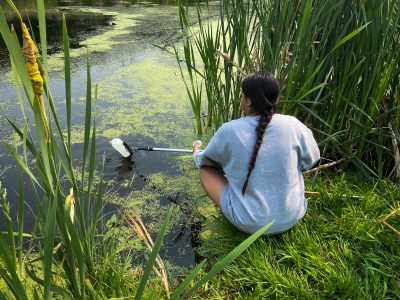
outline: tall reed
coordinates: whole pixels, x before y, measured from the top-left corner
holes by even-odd
[[[199,133],[208,128],[217,128],[224,122],[240,117],[238,108],[240,84],[244,74],[259,70],[271,70],[280,81],[282,92],[279,110],[283,113],[295,115],[312,128],[316,135],[325,159],[337,160],[343,157],[370,177],[400,176],[399,141],[399,71],[400,53],[397,49],[400,37],[400,2],[393,0],[369,2],[338,0],[315,1],[309,0],[289,1],[269,0],[243,1],[221,0],[218,20],[209,19],[209,8],[198,5],[196,20],[189,20],[189,8],[180,5],[181,25],[186,48],[193,48],[189,67],[193,70],[185,76],[194,86],[189,86],[188,91],[200,88],[207,97],[207,101],[199,101],[208,115],[208,122],[197,127]],[[177,52],[177,59],[188,59]],[[194,113],[198,119],[200,109],[196,109]]]

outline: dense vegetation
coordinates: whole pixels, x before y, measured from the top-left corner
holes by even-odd
[[[184,76],[188,93],[197,122],[197,130],[200,134],[206,129],[219,127],[222,123],[240,117],[239,104],[240,83],[245,74],[257,70],[270,70],[279,80],[283,91],[278,111],[296,116],[312,128],[317,138],[324,159],[336,161],[344,159],[345,163],[356,167],[369,177],[383,177],[400,178],[399,130],[400,112],[399,76],[400,54],[397,48],[400,41],[400,2],[395,0],[381,1],[330,0],[320,1],[281,1],[277,0],[243,1],[221,0],[218,18],[207,18],[212,13],[206,7],[198,5],[196,20],[189,19],[187,9],[180,3],[180,14],[183,33],[183,55],[176,50],[177,57],[186,61],[180,66],[189,73]]]
[[[174,280],[170,294],[164,277],[165,267],[157,256],[173,210],[168,213],[155,241],[147,240],[151,252],[146,267],[133,267],[132,258],[121,250],[117,241],[121,232],[103,223],[102,209],[104,204],[102,175],[95,162],[96,138],[96,120],[94,112],[98,88],[92,88],[89,58],[87,64],[86,105],[82,166],[73,166],[71,134],[71,78],[68,34],[65,19],[63,23],[66,129],[62,128],[48,85],[44,0],[38,0],[41,56],[26,30],[22,52],[14,31],[9,29],[4,14],[0,8],[0,33],[10,53],[15,86],[23,86],[26,95],[17,94],[24,121],[21,129],[10,119],[10,125],[20,139],[20,146],[6,145],[19,167],[18,218],[12,221],[6,188],[0,186],[0,219],[7,227],[0,235],[0,299],[37,299],[93,299],[145,297],[153,299],[167,298],[176,299],[184,295],[202,299],[219,298],[382,298],[400,298],[399,206],[399,187],[390,181],[378,180],[372,186],[363,175],[395,177],[399,136],[398,131],[399,111],[398,107],[399,53],[395,47],[399,40],[399,4],[395,1],[376,2],[368,6],[356,1],[259,1],[253,6],[243,1],[221,1],[220,20],[212,23],[203,20],[200,5],[198,9],[199,28],[192,36],[185,9],[181,6],[179,10],[184,31],[184,53],[188,74],[182,69],[200,133],[203,129],[216,128],[223,122],[239,117],[238,104],[241,78],[250,71],[260,69],[272,70],[280,80],[283,88],[281,111],[296,115],[312,127],[318,136],[325,158],[336,160],[343,158],[361,169],[363,174],[352,172],[327,173],[307,179],[307,188],[311,189],[308,215],[292,230],[279,236],[256,239],[266,227],[249,237],[237,231],[212,207],[207,211],[202,236],[204,244],[197,250],[215,266],[200,262],[180,283]],[[37,209],[34,232],[24,232],[24,188],[26,184],[31,185]],[[141,220],[130,217],[126,222],[146,236]],[[193,182],[197,172],[188,167],[188,178]],[[205,92],[208,100],[206,107],[200,102]],[[29,248],[24,251],[22,243],[31,240]],[[225,268],[215,280],[203,285]],[[28,112],[24,108],[23,101],[28,103]],[[152,269],[158,276],[150,277]]]

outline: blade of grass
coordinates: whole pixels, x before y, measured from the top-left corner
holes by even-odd
[[[15,150],[13,146],[9,144],[5,143],[6,146],[12,155],[19,165],[30,177],[41,189],[43,189],[41,185],[39,183],[36,178],[30,170],[28,166],[25,162],[23,162],[21,158]],[[46,182],[44,183],[47,185],[50,183]]]
[[[217,263],[214,266],[208,273],[191,288],[184,295],[184,297],[188,297],[194,292],[202,285],[212,278],[214,276],[220,272],[229,264],[235,259],[244,251],[259,237],[274,223],[274,220],[261,228],[249,237],[236,247],[229,253],[225,256]]]
[[[5,270],[4,268],[0,267],[0,276],[6,283],[9,288],[16,298],[16,299],[27,300],[28,300],[28,298],[25,290],[22,284],[14,270],[10,270],[10,269]],[[1,237],[0,239],[0,245],[1,243]]]
[[[41,56],[43,61],[44,77],[46,81],[48,81],[47,66],[47,40],[46,27],[45,8],[44,1],[42,0],[37,0],[38,19],[39,23],[39,27],[41,46]]]
[[[14,237],[13,224],[10,213],[10,207],[8,203],[6,201],[5,195],[0,191],[1,195],[0,196],[1,200],[0,204],[1,204],[0,208],[3,214],[4,219],[6,228],[7,229],[6,234],[8,238],[8,242],[10,250],[11,251],[7,252],[11,255],[9,256],[12,269],[16,271],[18,266],[17,264],[17,260],[15,248],[15,241]]]
[[[366,28],[372,22],[368,22],[368,23],[360,27],[353,31],[349,34],[347,35],[335,45],[331,52],[332,52],[348,41],[353,38]]]
[[[69,41],[67,28],[65,15],[63,13],[62,18],[63,18],[62,23],[63,36],[64,52],[64,72],[65,82],[66,102],[67,124],[68,147],[70,154],[71,152],[71,97],[71,77],[70,56]]]
[[[16,90],[18,100],[24,120],[26,120],[26,118],[24,106],[20,89],[20,82],[17,69],[15,64],[10,55],[11,66],[12,68],[13,79]],[[15,39],[17,40],[17,38],[15,35]]]
[[[20,20],[22,20],[22,18],[18,10],[14,4],[13,1],[9,0],[6,0],[15,13],[17,14]]]
[[[46,185],[49,190],[51,194],[54,194],[53,179],[53,174],[55,173],[51,166],[52,165],[51,161],[52,157],[48,147],[45,130],[45,126],[42,119],[41,114],[41,109],[38,101],[34,101],[33,105],[33,109],[36,127],[36,130],[41,151],[40,156],[42,160],[44,167],[43,174],[45,175],[45,179]]]
[[[172,205],[168,212],[163,224],[159,232],[149,259],[147,263],[140,283],[135,295],[135,300],[137,300],[141,298],[143,294],[146,283],[149,277],[151,271],[153,267],[162,243],[164,236],[166,232],[167,226],[169,222],[173,209]]]
[[[63,299],[73,300],[74,299],[69,292],[59,286],[52,284],[51,287],[52,291],[62,296],[62,300]],[[27,268],[26,267],[26,272],[29,276],[31,278],[36,282],[40,284],[40,285],[44,285],[44,281],[36,276],[32,271]]]
[[[173,293],[170,299],[172,300],[179,299],[180,296],[183,292],[190,284],[192,281],[198,274],[202,269],[206,262],[206,260],[204,260],[199,264],[197,265],[185,279]]]
[[[84,137],[84,141],[82,167],[82,176],[81,180],[82,190],[84,190],[83,187],[85,179],[86,166],[86,162],[88,153],[90,135],[91,121],[91,83],[90,64],[88,54],[87,57],[87,82],[86,101],[85,122]]]
[[[19,169],[18,172],[18,215],[17,219],[18,229],[18,250],[19,268],[19,272],[22,279],[23,267],[23,243],[24,231],[23,233],[24,227],[24,215],[25,211],[24,200],[24,193],[22,175]]]
[[[56,193],[54,198],[50,200],[50,205],[47,212],[44,227],[44,234],[45,238],[44,245],[43,269],[44,273],[44,299],[52,299],[51,288],[53,273],[52,275],[52,270],[53,252],[56,230],[56,214],[57,204],[58,198],[57,200],[58,193]],[[59,187],[57,185],[56,189],[57,191]]]

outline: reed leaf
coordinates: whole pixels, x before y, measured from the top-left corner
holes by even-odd
[[[26,120],[25,110],[24,107],[21,93],[20,88],[20,81],[17,69],[16,70],[16,66],[10,55],[10,60],[12,69],[13,79],[16,90],[18,101],[18,102],[20,106],[23,117]],[[12,25],[11,30],[11,32],[17,43],[19,43],[18,41],[18,37],[17,37],[14,29]]]
[[[51,291],[52,279],[53,275],[52,273],[53,251],[54,244],[56,231],[56,215],[57,201],[58,201],[56,192],[56,198],[51,199],[46,216],[44,227],[44,235],[46,238],[44,241],[44,254],[43,261],[44,281],[43,285],[44,289],[44,299],[52,299]],[[55,190],[58,191],[58,185]]]
[[[273,221],[264,226],[254,233],[241,243],[214,265],[212,269],[201,279],[191,288],[184,294],[184,297],[188,297],[194,292],[202,285],[212,278],[214,276],[220,272],[229,264],[235,259],[244,251],[258,238],[275,222]]]
[[[44,77],[46,81],[48,77],[47,70],[47,40],[46,27],[45,8],[44,1],[42,0],[37,0],[38,19],[39,23],[39,27],[41,46],[41,56],[43,61],[44,73]]]
[[[332,50],[333,51],[335,50],[348,41],[357,35],[368,26],[372,22],[368,22],[368,23],[358,28],[350,33],[336,44]]]
[[[87,69],[87,83],[86,98],[85,119],[84,140],[83,148],[82,175],[81,181],[82,189],[83,191],[83,186],[85,181],[86,163],[90,140],[89,142],[90,137],[91,123],[91,106],[92,102],[91,93],[91,82],[90,65],[89,58],[87,55],[87,63],[86,61]]]
[[[43,189],[32,172],[30,170],[27,164],[23,161],[22,160],[19,154],[17,153],[12,145],[5,143],[6,146],[16,161],[19,165],[34,182],[42,189]],[[49,185],[48,181],[44,183],[47,185]]]
[[[143,294],[146,283],[147,282],[150,275],[150,273],[153,268],[155,262],[162,243],[164,237],[166,232],[167,228],[173,209],[172,205],[169,210],[161,228],[158,234],[152,251],[147,263],[142,277],[138,288],[135,295],[135,299],[137,300],[141,298]]]
[[[2,267],[0,267],[0,277],[4,280],[11,291],[16,298],[16,299],[27,300],[29,299],[23,286],[19,279],[17,274],[14,269],[10,269],[8,268],[7,270]],[[0,236],[0,246],[2,243],[1,237]]]
[[[18,213],[17,217],[18,231],[18,241],[17,254],[19,261],[19,274],[22,278],[23,272],[23,237],[27,235],[24,234],[24,215],[25,211],[24,198],[24,192],[22,175],[19,169],[18,171]]]
[[[172,294],[170,299],[172,300],[179,299],[179,298],[186,288],[189,286],[193,279],[195,279],[195,278],[202,269],[206,262],[206,260],[204,260],[196,266],[185,279]]]
[[[0,6],[0,32],[2,36],[11,57],[16,67],[19,76],[22,82],[30,103],[32,106],[34,95],[32,85],[26,68],[22,52],[20,47],[18,43],[11,33],[10,33],[6,19],[3,10]]]
[[[71,101],[71,77],[70,56],[69,41],[67,28],[65,15],[63,13],[62,18],[63,41],[64,49],[64,71],[65,81],[66,105],[67,131],[68,143],[67,143],[69,151],[71,157],[71,106],[72,108]]]

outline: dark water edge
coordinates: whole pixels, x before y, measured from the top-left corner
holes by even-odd
[[[115,6],[123,6],[128,7],[134,5],[150,5],[154,4],[159,5],[177,5],[177,0],[45,0],[45,6],[48,8],[58,7],[65,6],[86,6],[101,7],[106,6],[110,7]],[[37,0],[12,0],[18,9],[35,9],[37,4]],[[191,5],[197,3],[199,0],[182,0],[182,3],[186,5]],[[10,9],[6,1],[1,1],[0,6],[4,9]],[[201,0],[199,2],[207,2]]]

